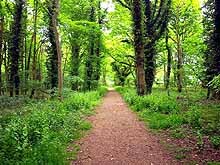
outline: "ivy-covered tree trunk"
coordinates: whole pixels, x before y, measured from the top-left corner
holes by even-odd
[[[10,85],[10,96],[12,97],[14,94],[14,88],[15,90],[15,94],[18,95],[19,95],[20,78],[19,75],[19,59],[21,50],[21,46],[20,45],[22,41],[21,35],[22,31],[22,18],[24,9],[25,1],[26,0],[16,0],[15,7],[15,9],[13,21],[11,29],[11,37],[9,49],[10,57],[10,79],[9,77]]]
[[[84,89],[86,90],[90,90],[88,91],[92,90],[93,81],[93,77],[94,71],[93,73],[94,66],[93,68],[94,63],[95,53],[95,44],[93,40],[91,38],[90,43],[90,45],[88,57],[87,58],[85,67],[86,67],[85,83]]]
[[[0,95],[2,95],[2,86],[3,88],[2,81],[3,81],[2,78],[2,70],[3,56],[3,40],[4,26],[4,17],[0,15]]]
[[[102,38],[101,31],[104,17],[103,16],[101,12],[101,1],[99,0],[98,3],[98,23],[100,32],[97,36],[96,51],[95,65],[94,78],[95,83],[94,84],[94,85],[95,90],[98,86],[100,78],[101,72],[101,54]]]
[[[172,51],[170,46],[168,40],[169,39],[168,32],[166,32],[166,39],[165,37],[166,42],[167,56],[167,65],[166,80],[165,87],[168,91],[168,96],[169,94],[170,80],[171,72],[172,64],[171,66],[172,58]]]
[[[71,75],[74,79],[71,85],[72,90],[78,90],[79,86],[79,84],[78,79],[80,75],[79,71],[80,63],[80,46],[76,44],[72,43],[71,48],[71,54],[72,52],[71,57]]]
[[[88,55],[86,60],[85,69],[85,75],[84,90],[92,90],[93,86],[94,76],[93,77],[94,71],[94,62],[96,57],[95,56],[95,38],[94,34],[90,34],[89,46],[89,50]],[[89,21],[94,22],[95,22],[95,8],[92,4],[90,13],[90,17]]]
[[[205,16],[204,18],[204,22],[206,41],[208,48],[206,51],[205,56],[206,76],[206,82],[208,85],[208,91],[207,98],[220,99],[220,93],[218,92],[210,86],[210,82],[217,76],[220,74],[220,43],[219,45],[220,37],[220,0],[208,0],[206,4],[206,11],[204,12]]]
[[[156,53],[155,46],[151,45],[150,46],[150,47],[145,46],[145,74],[146,90],[146,94],[150,94],[152,93],[152,89],[155,78],[156,66],[156,58],[155,60]]]
[[[96,49],[95,55],[95,59],[94,63],[95,61],[93,80],[94,78],[94,89],[97,89],[99,83],[101,71],[101,35],[100,33],[97,37],[99,38],[97,38]],[[101,32],[101,28],[100,26],[100,30]]]
[[[48,14],[49,22],[48,33],[50,44],[51,44],[48,51],[49,52],[48,56],[47,67],[48,71],[48,75],[50,83],[51,88],[55,88],[58,87],[58,57],[56,43],[56,39],[54,29],[54,16],[56,11],[56,5],[54,0],[50,1],[48,1],[48,8],[49,16]]]
[[[148,0],[144,0],[143,4],[145,5],[145,9],[144,13],[145,15],[145,22],[144,20],[145,26],[145,30],[144,35],[146,42],[144,47],[145,61],[145,74],[146,90],[146,94],[150,94],[152,93],[152,89],[155,78],[156,64],[156,50],[155,45],[156,47],[156,42],[160,39],[165,30],[167,26],[168,20],[168,15],[171,3],[171,0],[164,0],[156,1],[155,4],[157,5],[153,5],[152,1]]]
[[[57,22],[59,11],[59,0],[51,0],[53,1],[48,1],[49,21],[49,38],[51,46],[49,52],[50,52],[49,56],[48,65],[48,74],[50,79],[51,87],[54,88],[58,87],[58,93],[60,100],[62,96],[63,77],[62,79],[62,59],[61,48],[59,39],[59,35],[57,27]]]
[[[133,0],[132,8],[133,6],[132,12],[134,25],[133,29],[134,35],[134,45],[136,61],[136,68],[137,86],[137,91],[138,95],[144,95],[145,93],[145,81],[144,62],[144,47],[143,38],[142,17],[143,19],[142,13],[141,0]]]
[[[215,0],[215,5],[214,22],[214,26],[213,43],[214,56],[213,57],[212,65],[211,67],[214,73],[213,77],[216,76],[220,75],[220,0]],[[220,92],[215,90],[212,90],[212,98],[216,99],[220,99]]]
[[[3,43],[4,47],[3,45],[3,63],[5,70],[4,72],[5,76],[5,82],[7,83],[7,87],[5,88],[4,92],[8,93],[9,88],[8,84],[9,80],[9,57],[8,59],[9,55],[7,54],[8,46],[8,42],[9,38],[8,40],[5,39]]]

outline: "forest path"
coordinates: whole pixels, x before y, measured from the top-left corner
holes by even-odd
[[[160,144],[158,139],[154,136],[148,132],[143,123],[139,121],[136,115],[131,111],[118,93],[114,91],[109,91],[105,97],[104,96],[103,102],[97,109],[97,114],[89,118],[93,125],[93,127],[90,133],[84,138],[79,142],[81,150],[76,161],[72,162],[73,165],[167,165],[171,165],[178,164],[171,157],[163,148]]]

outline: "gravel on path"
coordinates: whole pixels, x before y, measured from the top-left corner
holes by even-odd
[[[81,150],[79,152],[77,160],[70,163],[73,165],[173,165],[178,164],[171,156],[162,146],[159,142],[159,139],[150,133],[147,129],[143,122],[139,121],[135,113],[132,112],[122,98],[117,92],[112,90],[108,92],[104,98],[102,103],[97,109],[95,115],[88,119],[92,122],[93,128],[87,136],[78,142]]]

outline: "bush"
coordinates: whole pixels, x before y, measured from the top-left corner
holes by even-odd
[[[16,97],[0,96],[0,109],[9,108],[21,107],[23,105],[31,101],[28,97],[21,97],[23,96]]]
[[[120,92],[123,96],[126,102],[130,105],[133,110],[137,111],[143,120],[149,123],[149,127],[153,129],[165,129],[173,127],[175,128],[185,123],[185,119],[183,117],[180,113],[180,108],[177,102],[175,97],[169,97],[163,93],[155,94],[142,97],[137,95],[133,89],[123,88],[119,88],[119,86],[116,90]]]
[[[143,120],[149,123],[149,127],[152,129],[162,129],[175,128],[181,125],[185,122],[183,117],[179,115],[175,114],[167,115],[155,112],[151,112],[148,110],[146,110],[142,112],[141,111],[140,115]]]
[[[3,125],[1,123],[0,128],[1,133],[0,136],[0,162],[3,164],[66,164],[67,156],[65,151],[67,146],[70,141],[79,137],[81,130],[85,130],[91,127],[81,118],[87,114],[91,114],[91,109],[95,106],[107,90],[102,88],[97,91],[85,93],[74,93],[72,94],[62,102],[54,101],[49,101],[45,103],[34,104],[29,107],[32,111],[24,116],[13,116],[9,122]]]
[[[219,149],[220,147],[220,136],[212,136],[211,138],[211,142],[215,149]]]
[[[194,128],[201,128],[201,113],[198,108],[197,106],[192,106],[194,107],[190,107],[189,111],[187,111],[184,118],[185,118],[186,122],[192,126]]]
[[[134,90],[133,89],[121,88],[120,89],[119,87],[115,89],[120,92],[123,96],[126,102],[136,111],[142,111],[146,109],[148,109],[153,112],[158,112],[164,114],[178,113],[180,109],[179,106],[176,101],[175,97],[168,97],[167,95],[161,94],[157,94],[141,97],[142,96],[137,96]]]

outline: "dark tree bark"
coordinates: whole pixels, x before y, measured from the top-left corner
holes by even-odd
[[[146,42],[145,45],[144,49],[145,57],[145,72],[146,90],[146,94],[151,94],[152,92],[152,88],[154,81],[155,77],[156,61],[155,57],[156,55],[156,48],[155,50],[156,43],[161,37],[163,34],[167,26],[168,22],[168,15],[171,3],[171,0],[159,0],[161,1],[156,0],[153,6],[153,2],[149,0],[144,0],[145,10],[145,31],[144,33]],[[158,3],[160,5],[157,7]]]
[[[0,16],[0,95],[2,95],[2,86],[3,88],[2,81],[3,81],[2,78],[2,70],[3,56],[3,40],[4,26],[4,17],[2,16]]]
[[[212,81],[214,77],[220,74],[220,43],[219,45],[220,37],[220,0],[208,0],[206,4],[206,9],[204,22],[206,41],[208,48],[206,51],[205,57],[206,75],[206,80],[207,84]],[[210,86],[208,86],[208,91],[207,98],[218,99],[220,99],[220,93],[218,92]]]
[[[136,61],[136,68],[137,86],[137,91],[138,95],[144,95],[145,93],[145,81],[144,62],[144,47],[143,38],[142,17],[143,19],[142,13],[141,0],[133,0],[133,2],[132,7],[133,7],[132,11],[134,27],[133,26],[134,40],[134,45]]]
[[[48,71],[48,75],[50,83],[52,89],[58,87],[58,56],[57,52],[56,41],[54,29],[54,20],[53,18],[55,13],[56,7],[54,0],[50,1],[48,1],[48,14],[49,20],[48,35],[50,44],[51,44],[49,49],[48,52],[49,52],[48,57],[47,67]]]
[[[165,88],[166,88],[168,92],[168,96],[169,94],[170,80],[171,72],[172,64],[171,66],[172,58],[172,53],[171,48],[169,44],[168,39],[169,39],[168,32],[166,32],[166,39],[165,37],[166,41],[167,56],[167,68],[166,77],[166,81]]]
[[[20,78],[19,75],[19,60],[21,48],[20,45],[22,40],[21,36],[22,30],[22,18],[24,9],[25,1],[26,0],[16,0],[15,7],[15,9],[13,21],[11,29],[11,38],[9,50],[10,56],[10,80],[9,78],[10,84],[10,96],[12,97],[14,94],[14,89],[15,91],[15,95],[19,95]]]
[[[5,70],[5,82],[7,83],[7,87],[5,89],[6,94],[7,93],[9,89],[8,83],[9,81],[9,57],[8,59],[9,56],[7,51],[8,49],[8,42],[5,38],[3,45],[4,45],[3,48],[3,63]]]
[[[85,67],[86,67],[85,70],[85,79],[84,90],[90,90],[88,91],[92,90],[93,86],[94,78],[94,62],[96,57],[95,56],[95,38],[94,34],[90,34],[89,48],[89,52],[87,57]],[[96,21],[95,14],[95,8],[92,4],[91,8],[89,21],[94,22]]]
[[[102,35],[101,37],[101,33],[97,35],[96,51],[95,65],[94,78],[95,82],[94,86],[95,90],[98,86],[100,78],[101,72],[101,41],[102,43],[101,39]],[[102,14],[101,13],[101,1],[99,1],[98,4],[98,21],[100,32],[101,32],[103,21],[104,18]]]
[[[58,87],[58,96],[61,100],[62,98],[62,88],[63,84],[62,71],[62,56],[60,43],[59,39],[59,35],[57,27],[57,22],[59,11],[59,0],[53,0],[51,1],[47,1],[48,4],[47,9],[48,7],[49,23],[49,39],[51,46],[49,52],[49,58],[47,67],[48,69],[48,73],[51,85],[51,88],[55,88]]]
[[[211,66],[214,73],[214,76],[212,77],[219,75],[220,75],[220,0],[215,0],[215,6],[214,23],[214,27],[215,25],[214,29],[213,44],[214,55],[213,57],[212,66]],[[220,92],[216,91],[217,90],[212,90],[212,98],[216,99],[220,99]]]
[[[145,18],[144,22],[145,26],[144,32],[142,32],[142,34],[144,38],[145,43],[144,44],[144,64],[143,64],[145,69],[144,72],[145,76],[144,76],[146,88],[146,94],[151,94],[154,81],[155,77],[156,61],[155,62],[156,51],[155,47],[156,43],[161,37],[167,26],[168,20],[168,15],[171,4],[171,0],[157,0],[153,1],[149,0],[143,0],[139,2],[138,2],[140,6],[144,5],[144,17],[139,20],[140,21],[144,18]],[[135,7],[136,9],[136,1],[122,0],[117,0],[117,2],[127,9],[132,10],[131,6]],[[139,62],[135,61],[139,64],[143,62],[137,61]],[[137,53],[141,54],[141,50]],[[134,38],[138,36],[137,34]],[[141,10],[141,7],[138,9]],[[134,22],[135,25],[137,22],[136,20],[136,23]],[[138,83],[137,86],[139,86]],[[136,47],[135,50],[137,49]],[[139,77],[138,75],[137,78]]]
[[[72,52],[71,59],[71,76],[76,77],[74,78],[78,78],[80,74],[79,72],[80,62],[81,61],[80,58],[80,46],[74,43],[72,43],[71,48],[71,54]],[[75,80],[72,84],[72,90],[78,90],[79,86],[79,84],[78,80]]]

